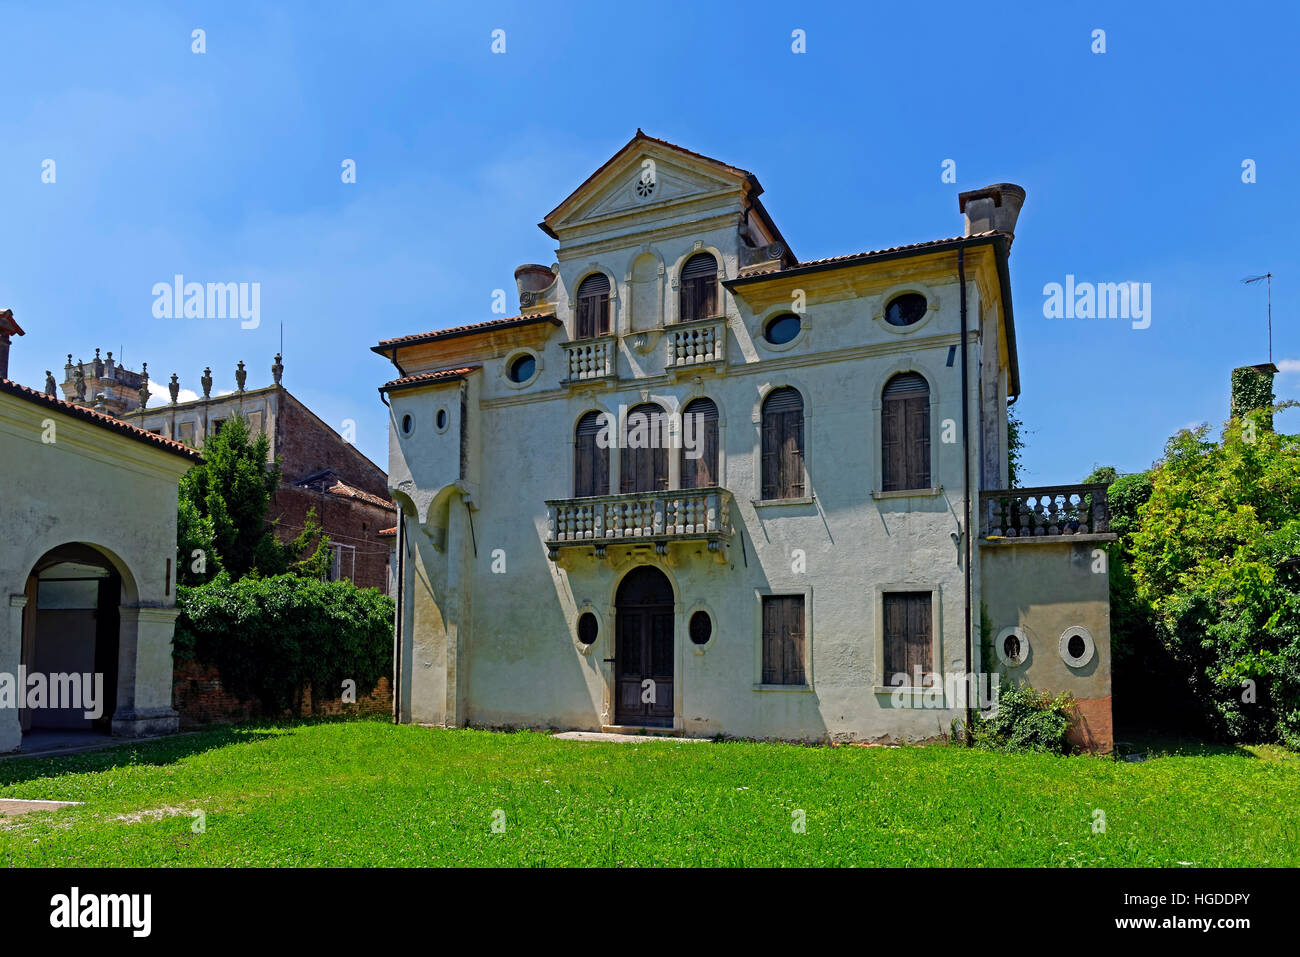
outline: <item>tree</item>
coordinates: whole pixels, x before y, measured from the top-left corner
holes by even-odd
[[[178,508],[179,581],[185,585],[202,584],[223,569],[234,581],[248,574],[274,575],[289,572],[309,577],[321,577],[328,568],[330,545],[313,511],[308,514],[302,533],[290,542],[280,543],[266,517],[281,474],[278,460],[269,462],[269,438],[261,432],[254,439],[243,416],[235,415],[225,421],[218,432],[208,435],[203,446],[203,462],[192,468],[180,481]]]
[[[1024,428],[1024,424],[1013,407],[1008,407],[1007,414],[1007,449],[1008,471],[1008,488],[1013,489],[1019,487],[1024,456],[1025,441],[1024,437],[1027,432]]]
[[[1280,434],[1268,427],[1273,412],[1294,402],[1237,415],[1225,426],[1219,443],[1208,439],[1208,426],[1181,431],[1169,440],[1162,458],[1149,473],[1150,496],[1137,508],[1126,544],[1137,599],[1148,604],[1158,638],[1180,668],[1202,714],[1216,734],[1236,740],[1279,740],[1300,747],[1300,594],[1283,570],[1300,554],[1300,437]]]

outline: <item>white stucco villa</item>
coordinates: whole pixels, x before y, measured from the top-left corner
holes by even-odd
[[[373,348],[397,368],[380,392],[391,408],[389,479],[398,506],[395,701],[399,720],[443,725],[530,726],[817,740],[906,741],[938,738],[967,713],[960,675],[995,672],[1077,695],[1081,743],[1104,751],[1111,746],[1108,584],[1096,558],[1107,535],[1105,486],[1007,490],[1007,407],[1021,392],[1007,262],[1025,191],[1009,183],[961,193],[962,236],[808,262],[797,260],[762,204],[755,175],[639,132],[544,219],[540,227],[557,242],[557,264],[516,269],[521,315],[384,340]]]

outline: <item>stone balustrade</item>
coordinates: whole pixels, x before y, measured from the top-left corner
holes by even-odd
[[[567,546],[594,547],[598,556],[602,556],[607,546],[614,544],[653,544],[660,554],[664,554],[670,541],[706,540],[710,551],[718,551],[731,536],[731,492],[720,488],[707,488],[610,495],[547,501],[547,543],[550,559],[557,560],[560,548]]]
[[[981,536],[985,538],[1034,538],[1110,534],[1106,483],[1081,485],[1053,486],[982,492],[980,498]]]
[[[727,335],[727,322],[722,317],[677,324],[666,327],[667,339],[667,350],[666,367],[671,368],[687,367],[702,364],[720,363],[724,361]]]
[[[566,382],[580,382],[598,380],[611,377],[615,374],[615,339],[609,336],[570,342],[564,345],[567,359],[567,367]]]

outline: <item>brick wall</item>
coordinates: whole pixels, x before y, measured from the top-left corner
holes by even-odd
[[[320,472],[331,470],[346,483],[385,499],[389,497],[386,473],[367,458],[290,394],[285,391],[276,423],[276,449],[282,465],[284,483],[292,484]]]
[[[311,489],[282,485],[275,492],[267,515],[276,522],[277,536],[282,542],[292,540],[300,533],[309,510],[314,507],[326,533],[334,543],[353,546],[354,567],[350,579],[360,587],[369,587],[388,593],[391,539],[379,536],[379,532],[395,523],[395,513],[366,502]]]
[[[261,717],[288,717],[289,711],[282,715],[265,715],[259,703],[238,698],[223,688],[216,670],[192,661],[175,664],[173,676],[173,706],[180,714],[180,726],[188,728],[212,724],[235,723]],[[392,700],[389,678],[381,678],[376,688],[370,695],[360,698],[356,704],[345,705],[334,696],[322,704],[320,713],[327,716],[373,714],[392,715]],[[311,716],[309,694],[303,705],[303,717]]]

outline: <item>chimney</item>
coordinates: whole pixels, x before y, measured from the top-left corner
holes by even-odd
[[[11,335],[26,335],[14,320],[11,309],[0,310],[0,379],[8,379],[8,359]]]
[[[520,302],[521,310],[537,305],[545,300],[544,292],[555,283],[556,276],[551,267],[538,264],[525,264],[516,268],[514,273]]]
[[[1022,187],[1007,182],[959,193],[959,210],[964,216],[964,237],[995,230],[1008,233],[1013,239],[1016,225],[1026,194]]]
[[[1275,364],[1269,363],[1239,367],[1233,370],[1231,378],[1230,407],[1231,418],[1237,418],[1246,413],[1262,409],[1270,411],[1275,401],[1273,386],[1273,378],[1279,370]],[[1272,429],[1272,413],[1265,415],[1265,428]]]

